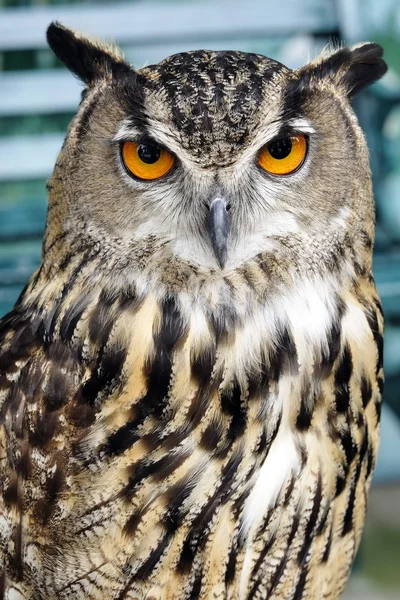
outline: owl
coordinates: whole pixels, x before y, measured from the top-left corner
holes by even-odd
[[[377,455],[382,387],[382,310],[371,271],[374,230],[374,208],[367,146],[350,103],[354,94],[386,73],[381,46],[371,43],[328,51],[296,71],[262,55],[238,52],[195,51],[178,54],[137,71],[117,51],[54,23],[48,28],[48,43],[56,55],[86,86],[48,184],[48,215],[41,263],[10,313],[0,323],[0,597],[9,600],[337,600],[341,594],[360,541],[370,481]]]

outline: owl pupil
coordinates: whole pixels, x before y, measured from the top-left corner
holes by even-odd
[[[147,164],[154,164],[159,160],[161,152],[160,148],[156,144],[143,143],[138,146],[138,155],[141,161]]]
[[[290,137],[278,139],[272,142],[268,145],[268,149],[270,154],[274,159],[281,160],[287,157],[290,153],[292,149],[292,141]]]

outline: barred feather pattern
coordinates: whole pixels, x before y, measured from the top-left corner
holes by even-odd
[[[193,292],[141,281],[103,286],[94,274],[104,267],[104,256],[74,251],[59,265],[58,277],[43,266],[32,279],[13,311],[0,322],[0,551],[3,564],[0,579],[0,598],[24,600],[71,599],[162,600],[267,598],[272,600],[337,599],[343,588],[359,542],[365,514],[367,493],[377,453],[382,384],[382,310],[369,271],[358,277],[332,276],[268,288],[268,271],[261,255],[237,271],[201,282]]]

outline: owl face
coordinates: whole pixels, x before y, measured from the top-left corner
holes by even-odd
[[[372,43],[352,50],[344,49],[294,72],[277,62],[259,55],[236,52],[195,51],[172,56],[159,64],[136,71],[114,53],[53,24],[47,33],[51,47],[67,65],[89,85],[69,132],[59,163],[68,207],[64,221],[71,235],[82,234],[125,258],[137,254],[139,248],[146,248],[146,264],[153,269],[170,261],[216,274],[231,271],[260,256],[292,253],[299,261],[332,260],[350,233],[356,237],[372,219],[372,194],[360,194],[360,189],[370,187],[368,160],[365,144],[349,102],[350,94],[384,74],[380,48]]]

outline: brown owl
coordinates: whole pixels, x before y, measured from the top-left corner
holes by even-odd
[[[0,323],[0,598],[7,600],[338,600],[360,542],[370,481],[377,454],[382,386],[382,311],[371,271],[374,211],[367,146],[350,103],[354,94],[386,73],[381,47],[372,43],[337,49],[294,71],[264,56],[239,52],[194,51],[176,55],[137,71],[123,60],[117,50],[85,38],[55,23],[48,28],[48,41],[55,54],[87,85],[48,185],[49,204],[42,263],[25,288],[13,310]]]

